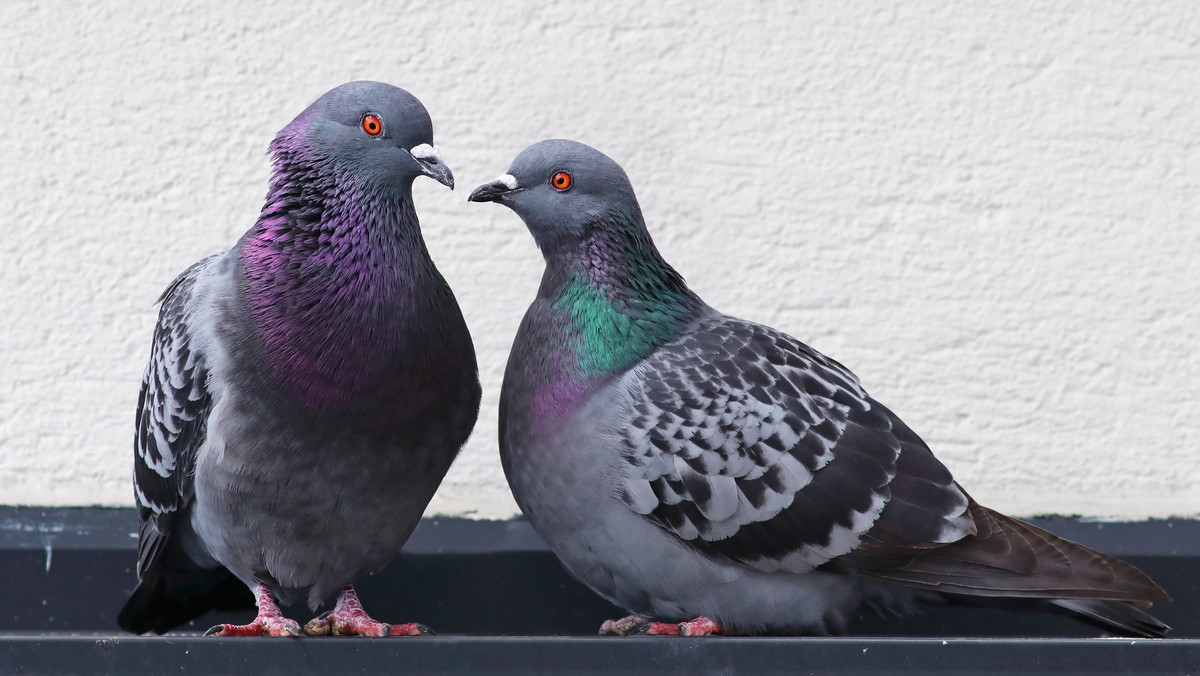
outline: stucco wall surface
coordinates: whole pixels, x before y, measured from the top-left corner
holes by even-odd
[[[438,513],[501,518],[515,513],[496,454],[496,403],[507,350],[541,273],[541,257],[517,217],[501,207],[466,203],[470,188],[499,175],[523,146],[546,137],[576,138],[606,151],[629,171],[660,249],[708,302],[726,312],[777,326],[850,366],[874,395],[908,420],[980,502],[1017,514],[1059,513],[1132,518],[1200,514],[1200,30],[1200,5],[1190,0],[1099,3],[1047,2],[871,3],[527,2],[99,3],[0,2],[0,503],[129,505],[133,412],[160,291],[184,266],[231,245],[256,217],[269,175],[265,147],[275,132],[326,89],[352,79],[378,79],[406,87],[425,102],[459,190],[418,181],[415,198],[431,253],[457,293],[477,342],[485,397],[480,423],[429,510]]]

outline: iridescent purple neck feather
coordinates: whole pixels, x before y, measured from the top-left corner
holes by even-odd
[[[273,374],[291,396],[312,410],[338,410],[368,406],[410,411],[420,406],[409,400],[414,378],[434,382],[429,366],[410,358],[427,334],[428,316],[449,292],[428,255],[412,203],[410,179],[385,186],[339,168],[298,137],[282,133],[272,145],[275,171],[262,213],[241,244],[240,260],[244,275],[246,303],[266,349]]]

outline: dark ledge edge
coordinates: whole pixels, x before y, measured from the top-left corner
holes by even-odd
[[[137,517],[134,508],[0,506],[0,549],[42,549],[47,548],[106,550],[136,549]],[[1039,516],[1024,518],[1029,522],[1063,537],[1117,556],[1200,557],[1200,520],[1180,518],[1133,521],[1113,521],[1074,516]],[[546,544],[527,522],[520,518],[509,520],[477,520],[460,517],[426,516],[403,549],[406,554],[480,554],[500,552],[549,552]]]
[[[398,639],[216,639],[192,636],[166,638],[65,636],[0,638],[0,668],[17,673],[281,673],[470,673],[475,674],[578,673],[731,674],[735,673],[954,674],[1044,673],[1049,674],[1194,674],[1200,665],[1200,640],[1057,639],[1053,640],[934,638],[914,639],[831,638],[629,638],[433,637]]]
[[[1096,639],[1097,631],[1065,617],[1047,614],[1022,615],[991,609],[938,607],[913,618],[863,618],[851,626],[852,638],[596,638],[598,622],[620,612],[570,579],[527,522],[434,517],[424,519],[399,558],[386,570],[358,585],[366,604],[376,616],[396,621],[423,620],[445,635],[415,639],[218,639],[196,635],[214,621],[246,621],[244,611],[206,616],[190,628],[161,637],[134,637],[118,633],[112,619],[133,583],[137,518],[133,508],[69,507],[0,507],[0,564],[6,572],[5,606],[0,606],[0,673],[312,673],[825,673],[898,674],[937,673],[1200,673],[1200,521],[1185,519],[1115,522],[1066,517],[1040,517],[1029,520],[1052,532],[1127,559],[1157,578],[1175,599],[1154,612],[1176,629],[1168,640]]]

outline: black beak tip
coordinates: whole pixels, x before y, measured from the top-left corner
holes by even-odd
[[[446,186],[453,191],[455,187],[455,181],[453,175],[448,166],[442,165],[434,168],[431,175],[434,179]]]
[[[474,190],[468,197],[468,202],[495,202],[511,191],[507,186],[498,182],[494,182],[481,185]]]
[[[420,166],[421,173],[431,178],[441,184],[453,190],[455,186],[455,182],[453,174],[449,167],[440,160],[440,157],[423,157],[421,158],[415,158]]]

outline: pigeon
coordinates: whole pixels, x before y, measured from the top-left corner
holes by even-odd
[[[476,421],[481,392],[472,340],[454,294],[429,257],[414,208],[411,184],[425,175],[453,189],[453,177],[433,142],[431,116],[413,94],[388,84],[362,81],[341,85],[324,94],[278,133],[270,145],[273,171],[264,205],[256,222],[230,250],[207,257],[184,271],[164,292],[136,413],[134,485],[139,514],[138,585],[117,618],[120,627],[134,633],[165,632],[229,601],[230,590],[253,593],[259,613],[249,625],[217,625],[209,632],[224,636],[325,634],[412,635],[429,632],[423,625],[380,623],[365,613],[352,584],[358,577],[381,570],[405,543]],[[313,611],[336,596],[336,607],[305,625],[284,616],[278,604],[306,603]]]
[[[568,140],[544,140],[523,150],[503,176],[472,191],[469,201],[502,203],[522,218],[546,260],[540,287],[518,330],[506,368],[500,400],[499,446],[503,468],[519,508],[573,576],[631,615],[602,624],[601,634],[836,634],[865,609],[908,614],[923,604],[971,599],[1038,610],[1056,606],[1120,634],[1161,637],[1169,628],[1144,611],[1168,596],[1133,566],[977,504],[909,426],[865,391],[856,376],[839,363],[776,329],[720,313],[703,302],[656,250],[626,172],[594,148]]]

